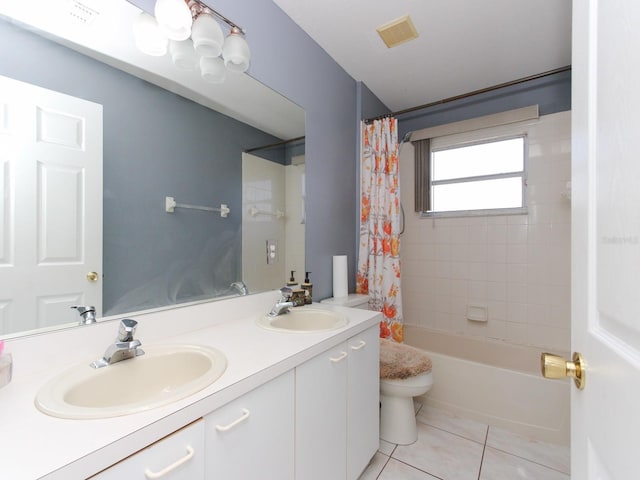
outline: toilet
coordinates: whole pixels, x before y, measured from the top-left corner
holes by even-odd
[[[413,398],[427,393],[433,385],[432,364],[426,352],[414,347],[384,339],[380,339],[380,438],[391,443],[403,445],[414,443],[417,439],[417,428]],[[356,294],[351,294],[346,297],[340,298],[331,298],[321,301],[324,303],[355,308],[368,309],[368,295]]]
[[[380,338],[380,398],[381,406],[380,429],[380,438],[391,443],[403,445],[414,443],[417,439],[417,428],[413,398],[427,393],[433,385],[432,365],[431,360],[425,352],[417,348]]]

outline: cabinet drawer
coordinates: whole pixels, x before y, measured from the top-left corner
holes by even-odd
[[[269,478],[281,480],[293,480],[294,466],[294,371],[289,371],[213,412],[205,417],[206,457],[206,474],[208,479],[241,480],[259,478]]]
[[[152,480],[156,479],[167,480],[199,480],[204,479],[204,421],[201,419],[189,425],[160,440],[92,477],[91,480]]]

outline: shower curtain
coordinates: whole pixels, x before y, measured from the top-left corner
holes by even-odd
[[[385,118],[362,126],[361,193],[360,237],[357,278],[357,293],[369,294],[369,307],[373,310],[382,311],[383,319],[380,324],[380,337],[393,339],[397,342],[403,342],[403,328],[400,283],[400,203],[397,118]]]

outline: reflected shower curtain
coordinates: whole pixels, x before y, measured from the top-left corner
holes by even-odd
[[[400,227],[401,215],[400,204],[397,118],[387,118],[362,126],[361,201],[360,236],[356,292],[369,295],[369,305],[371,309],[381,311],[384,317],[380,324],[380,337],[393,339],[397,342],[403,342],[402,309],[400,287]]]

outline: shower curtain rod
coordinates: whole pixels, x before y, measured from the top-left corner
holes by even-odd
[[[516,85],[571,70],[571,65],[567,65],[559,68],[536,74],[496,85],[476,90],[466,93],[450,97],[444,99],[413,107],[370,118],[365,120],[365,123],[369,123],[375,120],[379,120],[391,116],[397,116],[439,105],[449,103],[454,101],[497,90],[503,88]]]
[[[244,151],[244,153],[250,153],[256,151],[273,147],[281,146],[290,143],[306,139],[304,135],[299,137],[294,138],[287,140],[285,140],[278,142],[262,146],[256,147],[251,148]]]

